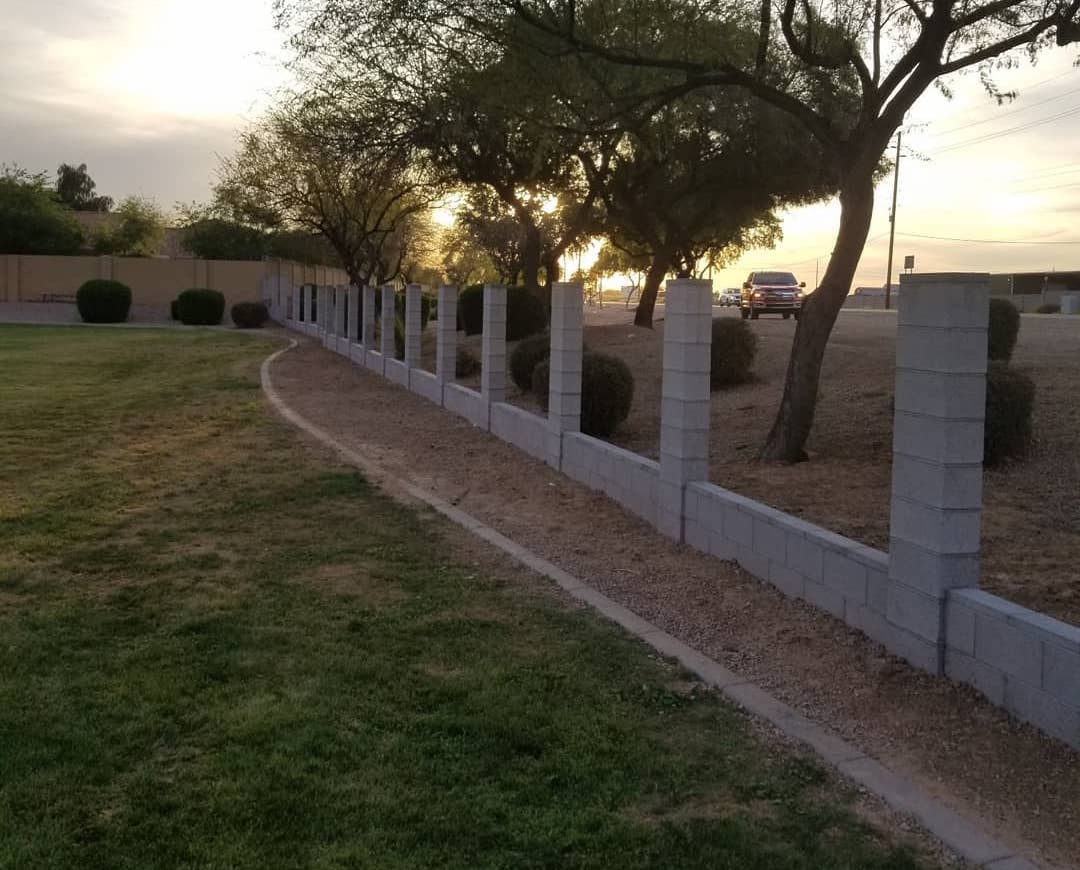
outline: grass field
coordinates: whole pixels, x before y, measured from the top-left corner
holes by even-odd
[[[562,602],[532,581],[448,562],[443,525],[386,500],[353,472],[314,452],[268,413],[258,387],[258,366],[270,343],[216,332],[0,327],[0,867],[5,868],[480,868],[913,868],[927,864],[860,819],[850,791],[814,762],[763,738],[741,714],[605,623]]]

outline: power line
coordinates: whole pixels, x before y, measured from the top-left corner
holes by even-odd
[[[900,232],[898,235],[917,238],[944,241],[970,243],[1029,245],[1049,245],[1080,246],[1080,241],[1048,241],[1026,240],[1001,240],[945,237],[933,235]]]
[[[1000,131],[987,134],[932,150],[930,153],[941,154],[969,146],[980,144],[1020,132],[1039,127],[1080,113],[1080,106],[1076,106],[1062,112],[1040,119]]]
[[[1020,189],[1011,191],[1020,194],[1066,189],[1076,187],[1080,187],[1080,182],[1075,183],[1061,184],[1056,184],[1040,187]]]
[[[1057,75],[1036,82],[1027,86],[1023,86],[1022,92],[1029,94],[1033,91],[1049,83],[1054,82],[1066,77],[1077,74],[1075,69],[1069,69]],[[953,114],[953,119],[965,116],[974,112],[983,110],[987,107],[981,104],[961,110]],[[915,121],[907,126],[911,127],[927,123],[926,121]]]
[[[935,132],[934,136],[942,136],[973,127],[993,122],[1002,118],[1029,110],[1048,103],[1063,99],[1080,92],[1079,87],[1025,106],[1018,107],[1007,111],[1001,112],[983,119],[970,122]]]

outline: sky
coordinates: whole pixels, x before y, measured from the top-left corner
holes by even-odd
[[[118,199],[131,194],[151,197],[163,206],[208,199],[220,156],[231,152],[237,131],[255,117],[283,84],[281,37],[274,29],[270,0],[0,0],[0,162],[53,173],[60,162],[87,163],[100,192]],[[915,106],[905,123],[897,212],[894,277],[908,254],[915,256],[917,271],[1034,271],[1080,269],[1080,69],[1073,67],[1076,48],[1044,52],[1037,63],[999,72],[998,84],[1021,91],[1018,100],[998,108],[973,75],[951,79],[952,100],[932,90]],[[811,287],[825,268],[837,228],[839,205],[826,203],[785,214],[783,242],[776,249],[751,252],[713,277],[718,287],[737,286],[752,269],[791,269]],[[881,287],[885,279],[892,177],[880,184],[868,243],[854,284]]]

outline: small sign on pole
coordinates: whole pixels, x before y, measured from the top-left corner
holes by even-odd
[[[915,259],[914,255],[905,255],[904,262],[904,267],[905,271],[911,272],[914,268],[915,264]]]

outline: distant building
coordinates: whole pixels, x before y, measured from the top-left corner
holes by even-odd
[[[993,295],[1033,295],[1048,292],[1080,292],[1080,271],[1040,271],[1035,272],[991,274],[991,291]]]

